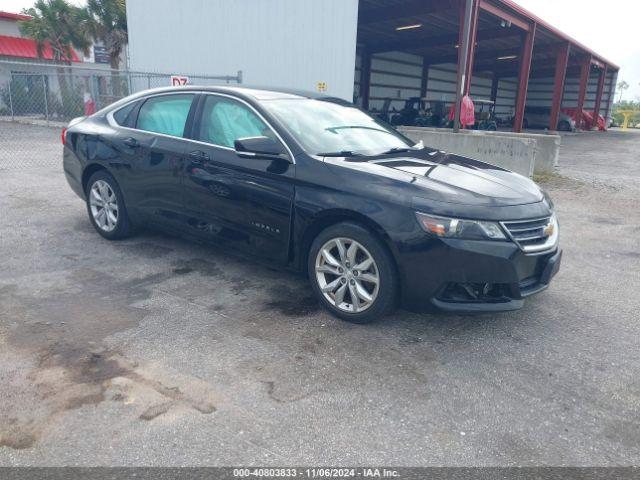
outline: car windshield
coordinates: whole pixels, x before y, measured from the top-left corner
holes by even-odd
[[[355,106],[341,105],[330,101],[311,99],[279,99],[266,101],[262,104],[277,118],[308,153],[313,154],[353,156],[362,155],[376,155],[388,152],[412,148],[413,143],[382,122],[368,115]]]

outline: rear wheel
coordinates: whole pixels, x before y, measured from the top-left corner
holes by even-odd
[[[397,277],[393,260],[382,242],[375,237],[373,233],[359,225],[351,223],[341,223],[330,227],[320,233],[311,246],[308,262],[309,279],[316,294],[320,301],[328,310],[341,319],[355,323],[369,323],[389,313],[395,305],[397,286]]]
[[[118,184],[111,174],[104,170],[100,170],[92,175],[87,184],[87,192],[86,197],[87,209],[91,221],[94,227],[101,236],[110,240],[115,240],[129,237],[132,231],[131,224],[127,212],[123,196]]]

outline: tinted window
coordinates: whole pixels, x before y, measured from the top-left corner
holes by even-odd
[[[275,136],[268,126],[247,106],[237,101],[222,97],[208,95],[205,100],[201,118],[200,126],[196,139],[213,144],[233,148],[235,139],[259,136],[269,136],[274,139]]]
[[[116,111],[113,115],[113,117],[117,124],[128,127],[132,126],[132,113],[134,109],[138,102],[133,102]]]
[[[179,137],[183,136],[188,115],[194,95],[190,94],[180,94],[155,97],[148,99],[142,106],[138,115],[137,128],[142,130],[160,133]]]

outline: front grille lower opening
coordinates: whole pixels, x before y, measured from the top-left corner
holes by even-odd
[[[508,285],[502,284],[480,283],[448,283],[438,298],[439,300],[452,303],[495,303],[509,301],[508,294]]]

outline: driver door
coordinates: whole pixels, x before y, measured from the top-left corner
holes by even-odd
[[[246,103],[229,96],[217,94],[204,94],[197,109],[192,136],[194,140],[186,154],[184,189],[184,205],[189,218],[189,228],[204,237],[229,244],[234,248],[282,262],[287,261],[294,190],[295,166],[292,159],[269,160],[260,158],[242,158],[235,153],[234,145],[235,139],[259,136],[269,136],[280,142],[276,134],[259,113]]]

